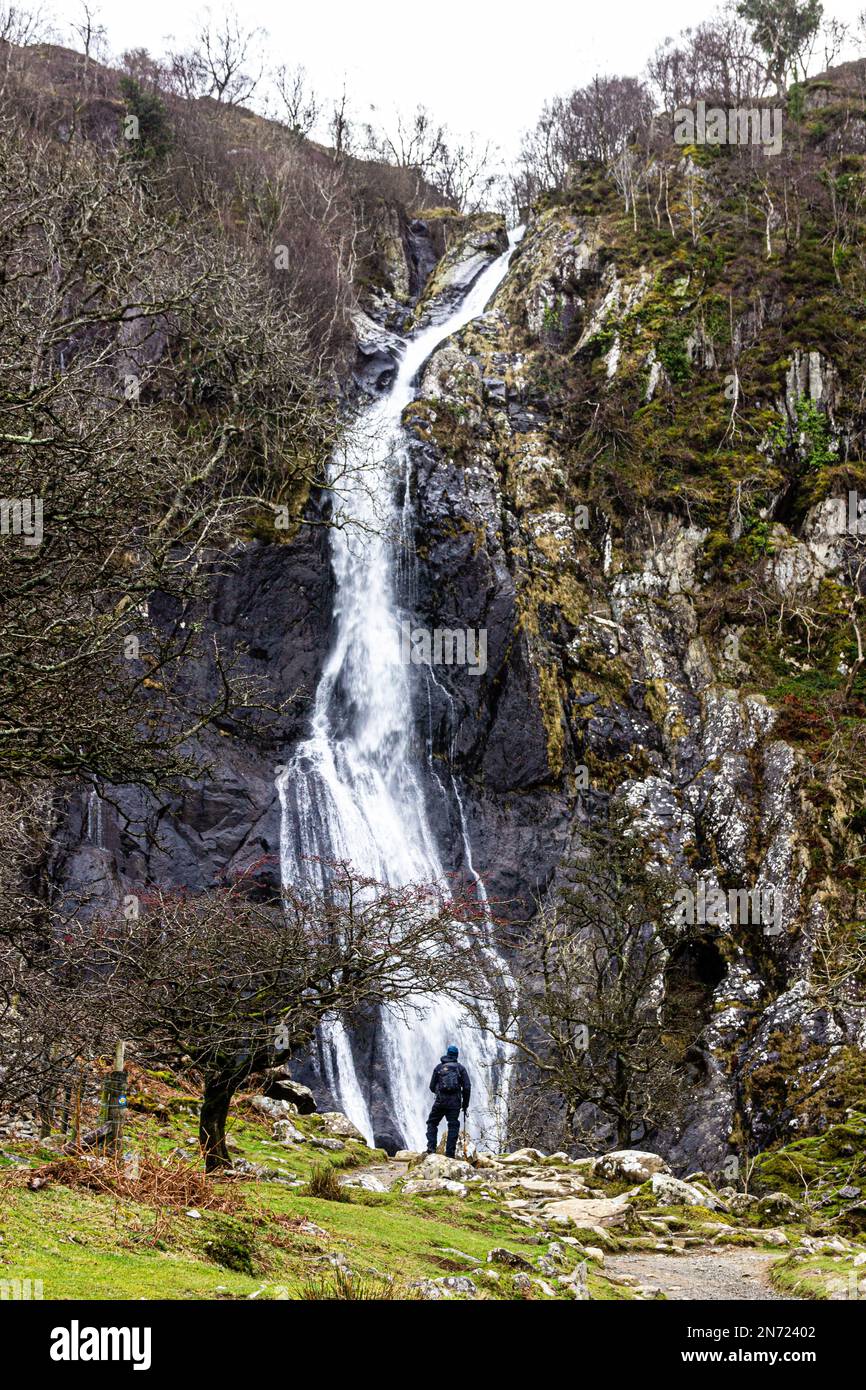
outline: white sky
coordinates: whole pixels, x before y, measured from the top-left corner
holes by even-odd
[[[239,0],[236,7],[245,22],[268,30],[267,60],[270,65],[303,63],[316,89],[329,96],[339,93],[345,79],[356,116],[366,120],[373,105],[387,118],[396,107],[410,112],[420,101],[458,133],[475,132],[496,142],[506,155],[516,149],[522,131],[533,124],[545,99],[585,83],[596,71],[638,75],[657,44],[689,25],[694,26],[719,9],[717,0],[530,0],[437,0],[423,5],[407,0],[307,0]],[[195,0],[92,0],[106,29],[112,53],[140,45],[159,55],[168,42],[183,47],[203,6]],[[825,0],[825,15],[853,23],[866,0]],[[61,40],[78,8],[77,0],[53,0],[52,9]]]

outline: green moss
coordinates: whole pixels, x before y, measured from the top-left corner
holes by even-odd
[[[806,1137],[759,1155],[754,1161],[753,1186],[758,1192],[779,1190],[800,1200],[807,1190],[811,1199],[829,1198],[828,1211],[839,1206],[833,1199],[840,1188],[850,1183],[866,1183],[866,1116],[856,1113],[844,1123],[832,1125],[823,1133]]]
[[[564,719],[558,672],[555,667],[544,667],[538,671],[539,685],[539,701],[547,738],[548,763],[552,776],[558,778],[562,774],[564,763],[565,737]]]

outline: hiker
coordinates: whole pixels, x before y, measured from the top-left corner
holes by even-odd
[[[429,1090],[434,1093],[435,1099],[427,1121],[427,1153],[436,1152],[438,1126],[444,1116],[447,1120],[446,1156],[454,1158],[460,1125],[460,1110],[467,1111],[471,1093],[471,1083],[466,1069],[458,1060],[459,1051],[456,1046],[450,1045],[433,1071]]]

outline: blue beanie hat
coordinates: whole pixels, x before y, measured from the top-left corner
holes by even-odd
[[[447,1049],[446,1055],[456,1057],[459,1055],[458,1048],[454,1045],[450,1045]]]

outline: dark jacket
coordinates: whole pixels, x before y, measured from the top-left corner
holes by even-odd
[[[471,1092],[471,1085],[468,1073],[463,1065],[446,1055],[442,1057],[433,1072],[429,1090],[436,1094],[440,1072],[445,1064],[457,1066],[459,1072],[462,1095],[462,1105],[464,1109],[468,1108]]]

